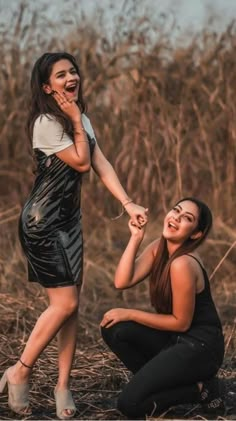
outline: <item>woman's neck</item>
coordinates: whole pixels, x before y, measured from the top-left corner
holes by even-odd
[[[167,242],[167,249],[169,254],[169,258],[181,245],[180,244],[168,241]]]

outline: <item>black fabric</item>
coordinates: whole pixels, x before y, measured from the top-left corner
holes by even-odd
[[[37,164],[37,174],[32,192],[29,197],[22,210],[19,223],[19,237],[24,251],[28,261],[28,273],[29,281],[34,281],[38,282],[45,287],[56,287],[73,285],[82,283],[83,263],[83,243],[81,221],[80,203],[82,180],[82,174],[72,168],[58,158],[55,154],[48,156],[43,152],[36,148],[34,151]],[[89,138],[90,151],[92,156],[96,141]]]
[[[195,308],[191,325],[188,331],[184,333],[184,337],[189,337],[204,343],[212,354],[212,357],[217,359],[218,364],[221,365],[223,360],[224,350],[224,339],[222,331],[222,326],[214,303],[212,298],[209,279],[207,273],[205,269],[201,264],[199,260],[193,255],[189,255],[197,261],[201,268],[203,273],[205,286],[202,292],[196,294]]]
[[[192,322],[188,332],[171,332],[161,331],[133,322],[120,322],[109,328],[102,328],[101,332],[104,340],[110,348],[134,375],[130,382],[126,385],[118,400],[118,409],[128,417],[137,418],[160,413],[171,406],[178,404],[200,402],[200,394],[196,383],[209,379],[216,374],[223,360],[224,352],[224,339],[220,320],[212,299],[208,277],[206,271],[195,257],[191,255],[200,265],[203,271],[205,286],[203,291],[196,295],[195,308]]]
[[[207,379],[215,375],[219,369],[219,365],[209,352],[208,348],[202,343],[193,339],[186,338],[168,332],[164,332],[141,325],[135,322],[120,322],[109,328],[102,328],[101,332],[104,340],[110,348],[134,375],[129,382],[124,388],[118,399],[118,409],[128,417],[135,418],[143,417],[158,414],[174,405],[184,403],[195,403],[200,401],[200,394],[197,386],[197,382]]]

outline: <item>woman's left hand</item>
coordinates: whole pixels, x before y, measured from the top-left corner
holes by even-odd
[[[122,321],[126,321],[131,320],[131,311],[130,309],[120,308],[115,308],[110,310],[105,313],[101,322],[100,325],[102,327],[108,328],[117,323]]]
[[[131,202],[126,205],[125,204],[125,209],[129,215],[133,224],[141,228],[142,227],[148,222],[148,209],[138,205],[132,202]]]

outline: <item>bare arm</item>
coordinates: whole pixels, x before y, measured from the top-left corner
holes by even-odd
[[[59,152],[56,153],[56,157],[57,156],[68,165],[74,169],[79,172],[85,172],[89,171],[90,167],[90,153],[89,146],[86,134],[82,130],[80,134],[75,134],[74,139],[75,143]]]
[[[195,304],[196,282],[196,272],[192,263],[187,256],[182,256],[173,261],[171,268],[171,282],[173,297],[173,307],[172,314],[158,314],[132,309],[115,308],[106,312],[100,326],[109,327],[120,321],[131,320],[149,327],[161,330],[183,332],[187,331],[191,324],[193,316]]]
[[[110,192],[116,198],[124,205],[127,212],[130,216],[132,220],[136,225],[141,226],[140,222],[143,221],[145,224],[147,221],[147,209],[144,208],[132,202],[126,204],[130,199],[126,192],[122,186],[116,173],[113,167],[103,154],[97,143],[96,144],[92,159],[92,167],[103,183]]]
[[[124,289],[129,288],[140,282],[146,278],[150,274],[153,264],[155,256],[158,246],[159,240],[156,240],[149,244],[137,259],[136,258],[140,245],[144,236],[145,229],[143,228],[140,229],[133,225],[131,220],[129,223],[129,227],[131,232],[131,236],[124,252],[123,253],[119,262],[115,273],[114,282],[115,287],[119,289]]]

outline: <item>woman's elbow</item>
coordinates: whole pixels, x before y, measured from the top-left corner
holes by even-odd
[[[89,164],[85,165],[84,165],[82,169],[82,172],[89,172],[91,168],[91,165]]]
[[[117,290],[121,290],[124,289],[121,283],[120,282],[115,280],[114,283],[114,285]]]
[[[121,279],[117,279],[116,276],[114,280],[114,285],[117,290],[120,290],[127,289],[129,286],[127,282],[127,281]]]
[[[88,172],[91,168],[91,164],[89,161],[88,163],[84,163],[84,164],[79,163],[77,166],[77,170],[81,173],[83,173]]]
[[[181,332],[185,333],[186,332],[188,331],[191,325],[191,322],[187,321],[184,322],[183,320],[179,325],[178,327],[178,331]]]

